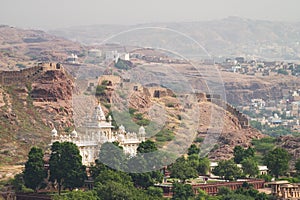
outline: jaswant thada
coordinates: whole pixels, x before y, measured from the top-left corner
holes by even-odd
[[[127,132],[122,124],[117,131],[113,132],[112,119],[110,115],[107,120],[99,102],[95,109],[93,114],[91,117],[87,117],[85,121],[83,126],[86,132],[82,133],[79,133],[75,130],[70,133],[72,134],[59,134],[55,128],[51,132],[52,137],[51,142],[52,145],[55,142],[71,142],[77,145],[80,151],[82,158],[82,163],[87,166],[95,163],[95,161],[99,156],[101,145],[106,142],[113,142],[117,141],[123,148],[124,153],[130,156],[135,156],[137,152],[138,145],[143,141],[145,141],[145,134],[146,136],[145,127],[141,126],[138,133],[132,132]]]

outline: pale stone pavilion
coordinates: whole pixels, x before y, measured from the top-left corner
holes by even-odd
[[[80,151],[82,158],[82,163],[87,166],[91,166],[99,156],[101,145],[106,142],[112,142],[117,141],[123,148],[124,153],[130,156],[135,156],[137,152],[138,145],[143,141],[145,141],[145,134],[146,136],[145,127],[141,126],[138,133],[132,132],[127,132],[122,124],[117,131],[113,132],[112,119],[110,115],[107,120],[99,102],[99,104],[95,108],[94,112],[92,116],[86,118],[84,125],[85,132],[81,133],[77,133],[75,129],[71,134],[58,134],[57,130],[54,128],[51,132],[52,137],[51,144],[57,141],[60,142],[71,142],[77,145]]]

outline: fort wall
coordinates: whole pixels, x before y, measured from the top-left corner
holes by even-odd
[[[207,94],[206,97],[208,101],[213,103],[221,107],[230,113],[238,118],[239,122],[240,123],[242,128],[249,128],[249,121],[248,117],[244,114],[228,103],[222,100],[220,96],[218,95],[213,95]]]
[[[242,181],[236,181],[234,182],[225,182],[206,184],[196,184],[192,185],[193,190],[196,195],[199,193],[199,189],[204,190],[207,194],[212,195],[216,195],[218,192],[219,188],[224,187],[226,187],[230,189],[231,190],[235,190],[242,187],[244,182]],[[254,189],[259,189],[264,188],[265,181],[263,180],[257,179],[254,179],[250,180],[246,180],[245,182],[252,185]],[[164,198],[165,197],[172,197],[173,195],[173,190],[172,192],[173,186],[171,185],[160,185],[156,187],[159,187],[163,189]]]
[[[3,85],[23,85],[29,80],[37,75],[42,73],[46,71],[55,70],[63,70],[63,68],[61,64],[57,63],[39,63],[38,65],[30,68],[23,69],[19,71],[0,71],[0,84]]]

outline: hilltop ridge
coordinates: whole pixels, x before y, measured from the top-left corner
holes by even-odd
[[[43,62],[61,62],[65,61],[69,54],[74,53],[78,54],[84,49],[83,46],[78,43],[70,41],[66,39],[49,34],[43,31],[37,30],[28,30],[7,26],[0,26],[0,70],[17,70],[26,68],[28,66],[32,66],[36,63]]]
[[[173,37],[175,41],[172,50],[176,50],[180,47],[179,52],[192,53],[196,51],[190,49],[190,43],[186,43],[184,37],[178,39],[179,36],[165,29],[174,30],[187,35],[199,42],[214,58],[232,56],[247,56],[249,59],[254,58],[282,60],[297,60],[300,58],[299,43],[300,33],[299,22],[283,22],[275,21],[257,20],[235,17],[229,17],[224,19],[205,21],[201,21],[169,23],[151,23],[135,25],[99,25],[81,26],[58,29],[49,31],[52,34],[81,42],[87,44],[101,43],[112,36],[119,33],[129,30],[132,37],[132,42],[148,40],[154,47],[159,41],[164,44],[163,38]],[[160,30],[159,34],[147,34],[148,29],[142,34],[138,31],[133,31],[136,29],[148,28],[147,27],[157,27],[157,30]],[[124,34],[124,41],[128,41],[128,34]],[[122,40],[122,34],[117,37]]]

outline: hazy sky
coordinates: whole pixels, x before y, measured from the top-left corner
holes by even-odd
[[[114,0],[26,0],[0,0],[0,24],[5,24],[18,27],[50,29],[68,26],[80,25],[103,24],[131,24],[155,22],[201,21],[224,18],[230,16],[237,16],[254,19],[258,19],[282,21],[300,21],[300,0]]]

